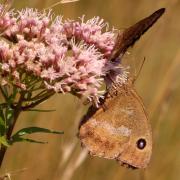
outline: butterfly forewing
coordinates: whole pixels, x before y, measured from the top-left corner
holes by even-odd
[[[165,9],[163,8],[161,8],[149,16],[138,22],[132,26],[126,29],[121,33],[118,34],[115,47],[114,48],[113,52],[110,59],[113,61],[120,56],[121,57],[123,56],[127,49],[131,46],[147,31],[162,15],[165,11]]]

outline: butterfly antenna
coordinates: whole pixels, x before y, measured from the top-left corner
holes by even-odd
[[[135,82],[137,78],[138,78],[140,74],[146,59],[145,57],[144,57],[139,69],[138,72],[135,72],[135,76],[133,80],[133,82]]]

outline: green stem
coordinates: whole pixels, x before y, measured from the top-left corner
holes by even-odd
[[[27,111],[25,110],[31,109],[43,102],[49,98],[53,95],[56,94],[52,91],[50,92],[40,99],[28,105],[24,106],[21,107],[22,112],[23,111]]]
[[[1,167],[4,157],[7,147],[1,144],[0,155],[0,167]]]
[[[22,94],[21,94],[17,105],[14,110],[14,114],[13,119],[10,125],[9,126],[8,130],[6,134],[7,139],[10,140],[12,133],[18,118],[21,111],[21,107],[24,97],[25,94],[22,92]],[[6,150],[7,152],[7,147],[3,145],[1,145],[0,154],[0,168],[2,165],[2,163],[5,156]]]
[[[26,110],[34,108],[35,106],[41,103],[46,100],[54,94],[53,90],[52,92],[51,90],[50,92],[45,95],[47,96],[43,96],[41,99],[34,102],[29,105],[25,106],[22,106],[23,103],[25,99],[24,100],[25,94],[25,92],[21,92],[21,94],[18,102],[16,106],[13,106],[14,110],[13,119],[11,123],[8,128],[7,132],[6,133],[7,140],[10,140],[11,138],[12,133],[16,123],[19,116],[22,111],[26,111]],[[1,167],[3,160],[5,156],[6,150],[7,152],[7,147],[2,145],[1,144],[0,155],[0,167]]]

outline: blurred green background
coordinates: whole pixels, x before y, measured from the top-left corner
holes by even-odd
[[[156,10],[162,7],[166,7],[166,12],[163,16],[136,44],[133,48],[129,50],[130,54],[125,56],[124,62],[130,66],[133,74],[139,69],[144,57],[146,58],[142,71],[135,83],[136,88],[143,99],[146,106],[149,117],[153,130],[153,151],[151,163],[146,170],[133,170],[122,167],[113,160],[107,160],[96,157],[91,157],[81,148],[80,143],[76,136],[78,129],[78,124],[80,119],[87,109],[77,98],[71,95],[56,95],[39,107],[45,109],[56,109],[56,112],[44,113],[38,113],[32,112],[22,114],[15,128],[15,130],[28,126],[39,126],[64,131],[65,135],[46,135],[38,134],[35,138],[41,140],[46,140],[50,143],[44,145],[24,143],[18,143],[9,149],[6,155],[3,165],[1,173],[11,173],[11,180],[110,180],[176,180],[180,179],[180,18],[180,1],[176,0],[114,0],[81,0],[78,2],[59,5],[53,8],[54,12],[62,15],[66,18],[71,18],[75,19],[85,13],[87,19],[95,16],[99,16],[105,19],[112,26],[119,29],[123,29],[133,24],[139,20],[149,15]],[[14,0],[13,7],[19,9],[27,7],[31,7],[40,9],[47,8],[57,2],[57,0]]]

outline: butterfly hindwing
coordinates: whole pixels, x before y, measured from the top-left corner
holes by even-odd
[[[128,85],[123,85],[117,92],[117,94],[113,95],[111,94],[108,98],[107,96],[105,100],[101,107],[89,118],[86,116],[86,120],[81,124],[79,132],[79,136],[81,140],[83,146],[93,155],[102,157],[110,159],[116,159],[123,162],[135,167],[141,167],[142,163],[144,167],[149,161],[149,157],[151,153],[151,132],[144,109],[144,107],[141,101],[137,96],[135,90]],[[143,154],[139,156],[140,160],[146,162],[139,162],[139,164],[133,162],[133,158],[129,158],[130,160],[129,162],[127,156],[126,151],[127,153],[128,148],[132,147],[132,153],[135,153],[135,149],[139,152],[137,145],[137,141],[140,139],[145,139],[146,143],[149,153],[148,157],[144,157]],[[91,111],[93,107],[91,107],[89,111]]]

